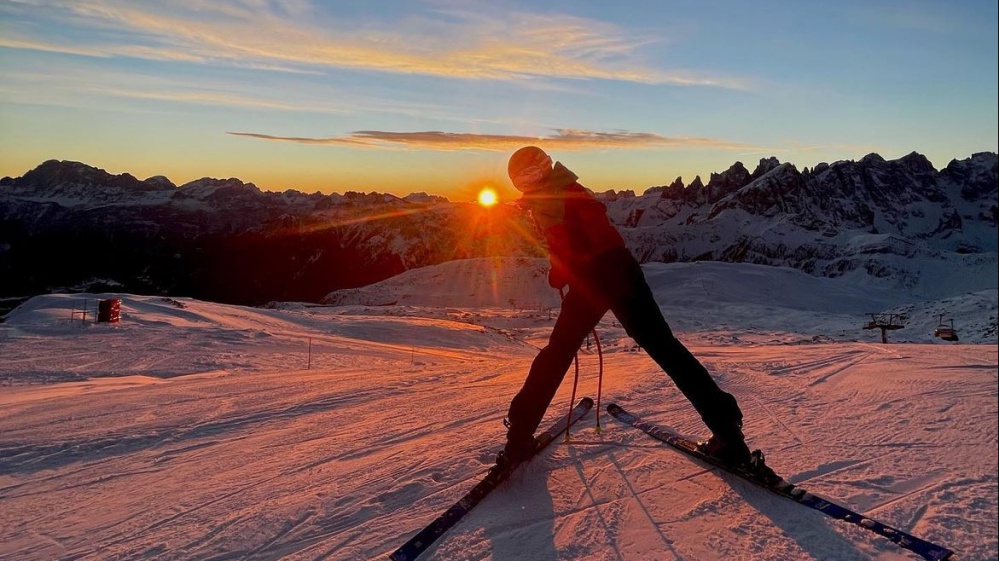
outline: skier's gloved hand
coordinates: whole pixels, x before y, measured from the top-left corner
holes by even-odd
[[[551,287],[561,291],[567,286],[568,281],[568,277],[564,269],[553,265],[548,272],[548,282]]]

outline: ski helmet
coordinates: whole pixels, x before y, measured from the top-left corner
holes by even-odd
[[[508,167],[508,174],[515,187],[522,192],[532,191],[538,188],[551,172],[552,168],[552,159],[542,149],[535,146],[527,146],[519,149],[513,153],[509,160]]]

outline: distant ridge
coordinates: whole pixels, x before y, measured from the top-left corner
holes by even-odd
[[[275,300],[317,302],[334,290],[367,285],[415,268],[461,259],[489,257],[542,257],[544,251],[528,218],[510,204],[487,209],[421,193],[402,198],[379,193],[309,194],[296,191],[268,192],[235,178],[205,178],[177,186],[162,175],[140,180],[129,174],[113,175],[83,163],[49,160],[19,178],[0,179],[0,297],[117,286],[132,292],[187,296],[230,303],[257,304]],[[914,153],[889,161],[876,154],[802,170],[773,158],[762,158],[751,172],[741,161],[703,183],[699,177],[686,186],[680,178],[639,195],[627,191],[598,193],[634,254],[643,262],[724,261],[791,267],[816,276],[863,275],[935,296],[947,291],[994,287],[997,283],[997,196],[999,156],[980,152],[937,171],[924,156]]]

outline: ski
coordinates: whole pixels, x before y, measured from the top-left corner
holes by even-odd
[[[491,491],[508,478],[520,464],[491,468],[483,479],[447,510],[389,556],[392,561],[414,561],[442,535],[459,521]],[[594,403],[590,397],[584,397],[572,410],[568,418],[563,416],[549,428],[535,438],[536,448],[532,456],[538,453],[589,411]]]
[[[937,545],[867,517],[839,504],[811,493],[790,483],[774,474],[769,477],[748,467],[730,466],[701,451],[695,442],[667,429],[645,421],[616,404],[608,404],[607,411],[614,417],[625,423],[641,430],[650,436],[697,459],[725,470],[773,492],[803,505],[819,511],[830,517],[848,522],[880,535],[903,548],[917,554],[928,561],[957,561],[953,551]]]

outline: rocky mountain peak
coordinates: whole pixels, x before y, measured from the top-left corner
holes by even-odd
[[[47,160],[20,178],[9,180],[8,185],[12,187],[29,187],[39,193],[53,193],[61,190],[65,194],[76,189],[80,194],[85,194],[87,188],[114,189],[124,191],[143,192],[174,189],[173,184],[168,181],[164,182],[154,178],[142,182],[129,173],[114,175],[107,172],[105,170],[74,161]]]
[[[771,157],[767,158],[761,158],[756,168],[752,174],[751,178],[754,179],[758,178],[779,166],[781,162],[775,157]]]
[[[880,164],[885,162],[883,157],[876,153],[872,152],[861,158],[860,163],[868,165],[875,165]]]
[[[945,169],[941,171],[941,176],[950,183],[960,188],[961,196],[966,200],[970,201],[995,195],[999,181],[999,160],[994,153],[975,153],[969,159],[961,160],[952,160]]]
[[[719,174],[712,173],[707,186],[709,192],[708,201],[714,202],[749,183],[752,179],[751,175],[742,162],[737,161],[727,170]]]

